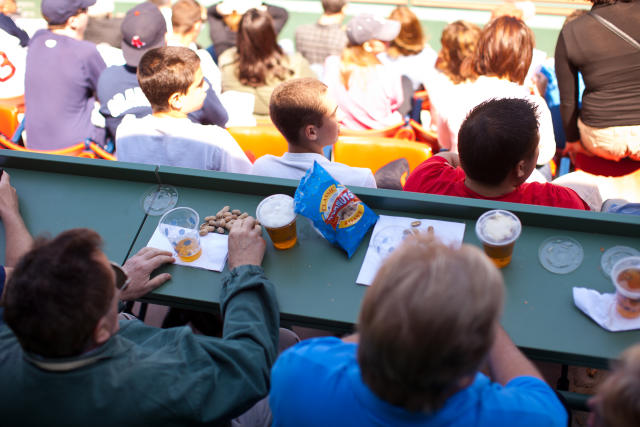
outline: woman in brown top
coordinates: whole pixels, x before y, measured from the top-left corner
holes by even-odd
[[[555,64],[561,101],[560,108],[567,140],[567,151],[584,153],[612,160],[619,160],[627,157],[640,161],[640,49],[617,35],[595,19],[592,15],[596,14],[606,19],[640,43],[640,0],[592,0],[593,6],[590,12],[566,24],[561,31],[555,51]],[[583,74],[585,86],[581,109],[578,103],[578,72]]]

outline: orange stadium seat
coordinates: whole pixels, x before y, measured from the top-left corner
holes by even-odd
[[[363,167],[371,169],[374,174],[382,167],[398,159],[406,159],[409,166],[409,171],[411,171],[417,166],[432,156],[432,151],[429,145],[421,143],[399,139],[385,138],[341,136],[333,148],[333,160],[350,166],[359,167]],[[400,178],[403,186],[406,179],[406,175]]]
[[[16,106],[7,104],[0,104],[0,133],[6,137],[6,138],[11,139],[19,125],[18,114],[18,109]]]
[[[0,149],[8,149],[18,151],[37,153],[61,155],[90,158],[99,158],[109,160],[116,160],[115,156],[102,149],[98,144],[91,142],[87,144],[81,143],[62,149],[56,150],[32,150],[13,143],[2,135],[0,135]]]
[[[264,124],[257,126],[244,126],[230,127],[227,129],[250,159],[252,163],[258,158],[266,154],[270,154],[276,156],[281,156],[288,150],[288,145],[285,139],[275,126]]]

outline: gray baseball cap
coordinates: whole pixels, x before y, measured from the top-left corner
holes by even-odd
[[[41,5],[41,13],[46,17],[47,21],[50,25],[61,25],[66,23],[69,18],[77,14],[78,10],[87,8],[95,3],[97,0],[42,0]]]
[[[370,14],[361,14],[356,16],[348,23],[346,31],[349,42],[355,45],[360,45],[369,40],[379,40],[387,42],[391,41],[397,37],[401,28],[401,23],[397,21],[380,18]]]

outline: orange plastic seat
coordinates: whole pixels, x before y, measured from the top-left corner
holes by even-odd
[[[432,150],[427,144],[404,140],[388,138],[358,137],[341,136],[338,141],[334,144],[333,151],[333,160],[351,166],[369,168],[375,174],[379,169],[393,161],[404,158],[408,161],[410,171],[432,156]],[[403,186],[406,179],[405,175],[400,179]]]
[[[98,144],[91,142],[89,144],[81,143],[61,149],[55,150],[33,150],[13,143],[2,135],[0,135],[0,148],[8,149],[18,151],[38,153],[60,155],[80,157],[91,158],[100,158],[108,160],[116,160],[115,156],[102,149]]]
[[[409,137],[407,133],[402,131],[405,126],[404,122],[397,123],[398,124],[381,129],[353,130],[341,126],[340,131],[341,136],[373,137],[382,137],[393,138],[400,137],[400,139],[416,139]],[[398,135],[399,131],[401,133]]]
[[[288,149],[288,145],[285,139],[275,126],[264,124],[259,126],[246,126],[229,127],[228,130],[252,162],[266,154],[270,154],[276,156],[282,156]]]
[[[6,137],[10,139],[19,125],[18,114],[18,108],[13,105],[0,103],[0,132]]]

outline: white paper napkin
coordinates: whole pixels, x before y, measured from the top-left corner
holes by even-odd
[[[174,253],[175,260],[175,264],[221,272],[224,268],[228,252],[228,236],[216,233],[210,233],[205,236],[200,236],[200,241],[202,249],[202,254],[197,260],[190,262],[185,262],[180,259],[175,252],[166,237],[162,235],[157,227],[147,245],[146,246],[169,251]]]
[[[640,318],[630,319],[622,317],[616,309],[616,297],[615,293],[609,293],[601,294],[595,290],[579,287],[573,287],[573,296],[575,305],[602,327],[610,331],[623,331],[636,329],[640,329]]]
[[[370,286],[376,274],[382,263],[383,259],[377,252],[373,244],[373,240],[378,232],[388,226],[398,226],[409,229],[416,228],[426,233],[429,226],[433,227],[435,235],[439,240],[448,245],[460,245],[463,239],[465,227],[465,223],[452,222],[418,218],[412,218],[380,215],[379,219],[375,225],[369,245],[358,276],[356,280],[357,284]],[[411,223],[415,221],[421,221],[420,227],[412,227]]]

